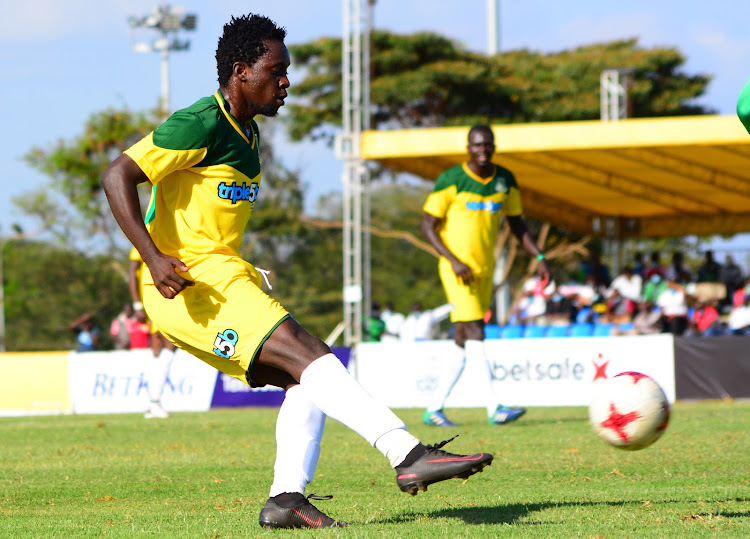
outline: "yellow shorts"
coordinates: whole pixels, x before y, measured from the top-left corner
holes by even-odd
[[[193,278],[195,285],[185,289],[171,300],[164,298],[152,283],[149,277],[143,287],[143,301],[146,309],[159,331],[177,346],[227,374],[247,384],[246,374],[262,345],[274,330],[289,314],[280,304],[260,289],[261,279],[253,266],[240,258],[232,258]]]
[[[439,273],[448,301],[455,307],[450,316],[452,322],[464,322],[482,320],[490,305],[492,290],[492,274],[475,276],[473,282],[467,286],[456,276],[449,261],[445,258],[441,257],[438,264]]]

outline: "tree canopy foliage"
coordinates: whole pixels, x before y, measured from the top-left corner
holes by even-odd
[[[87,256],[79,252],[47,243],[18,239],[6,239],[2,252],[3,260],[4,295],[6,331],[6,350],[14,351],[75,350],[75,335],[68,328],[69,324],[85,312],[91,313],[97,326],[102,330],[100,345],[105,348],[112,345],[108,326],[129,299],[129,294],[126,282],[114,268],[109,257],[105,255]]]
[[[113,256],[123,250],[122,236],[109,208],[100,183],[101,175],[110,163],[124,150],[156,127],[156,113],[136,113],[126,110],[109,110],[92,114],[83,127],[82,133],[69,140],[61,140],[50,148],[33,147],[25,156],[25,162],[50,178],[49,189],[41,189],[16,197],[13,202],[27,214],[39,220],[43,231],[54,236],[57,241],[70,246],[90,246]]]
[[[559,52],[547,53],[525,50],[510,51],[492,56],[467,51],[451,39],[432,33],[404,35],[375,30],[372,34],[371,81],[372,120],[374,128],[401,128],[469,125],[480,123],[499,124],[596,119],[600,117],[600,75],[603,70],[613,68],[632,69],[634,83],[631,89],[632,117],[644,117],[703,114],[712,112],[692,102],[705,92],[712,77],[702,74],[690,75],[682,71],[686,58],[675,48],[643,48],[633,39],[589,45]],[[341,125],[341,39],[323,38],[311,42],[290,47],[293,63],[304,71],[305,77],[292,88],[300,100],[290,104],[289,129],[293,140],[325,138],[330,140],[334,128]]]

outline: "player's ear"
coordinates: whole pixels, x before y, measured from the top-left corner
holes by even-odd
[[[232,69],[234,75],[238,77],[241,81],[245,82],[247,79],[249,68],[246,63],[240,62],[235,62]]]

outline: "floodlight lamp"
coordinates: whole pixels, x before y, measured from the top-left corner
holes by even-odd
[[[154,51],[154,50],[151,45],[148,44],[143,42],[139,42],[134,44],[133,44],[132,48],[134,52],[145,53],[149,53]]]
[[[159,21],[158,27],[164,32],[173,32],[179,30],[181,26],[181,19],[176,13],[172,11],[167,11],[169,12],[163,13]]]
[[[195,30],[197,26],[197,14],[187,14],[182,21],[182,25],[185,30]]]

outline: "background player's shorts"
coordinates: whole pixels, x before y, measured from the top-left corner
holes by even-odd
[[[455,274],[449,261],[445,258],[441,257],[438,264],[439,274],[447,297],[447,301],[454,306],[451,316],[451,322],[466,322],[484,319],[485,314],[489,308],[492,294],[492,274],[475,276],[474,281],[469,285],[464,284]]]
[[[158,330],[178,347],[206,362],[223,372],[247,384],[246,374],[261,346],[274,330],[289,314],[280,304],[260,289],[261,279],[253,266],[239,258],[231,258],[193,279],[196,285],[186,288],[171,300],[163,297],[149,279],[143,287],[143,301],[146,309]]]

